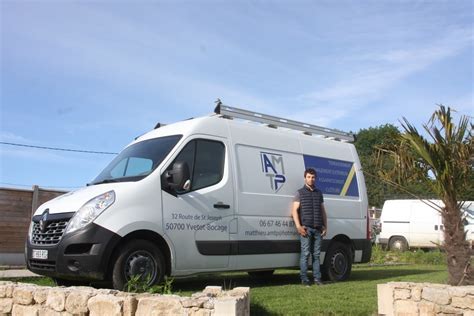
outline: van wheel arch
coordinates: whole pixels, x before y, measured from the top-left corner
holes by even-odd
[[[111,259],[108,265],[108,280],[112,280],[112,273],[115,261],[116,261],[120,254],[120,251],[129,241],[137,239],[150,241],[156,245],[163,255],[165,263],[165,275],[170,277],[171,271],[171,252],[170,248],[164,238],[160,235],[152,231],[146,230],[138,230],[140,231],[135,231],[123,237],[114,248]]]

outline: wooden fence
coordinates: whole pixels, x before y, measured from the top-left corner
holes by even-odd
[[[32,190],[27,190],[4,188],[0,188],[0,254],[17,253],[23,253],[29,227],[32,215],[36,208],[45,202],[65,193],[64,191],[55,191],[42,189],[34,185]]]

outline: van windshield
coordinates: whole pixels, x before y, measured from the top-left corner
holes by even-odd
[[[126,148],[114,159],[108,165],[89,185],[114,182],[139,181],[152,173],[176,144],[181,139],[182,135],[174,135],[146,140],[132,145]]]

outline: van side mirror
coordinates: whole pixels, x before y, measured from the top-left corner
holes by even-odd
[[[180,190],[188,191],[191,185],[190,178],[190,174],[189,167],[187,163],[182,161],[178,161],[173,164],[172,169],[167,171],[163,174],[162,181],[164,185],[174,190],[182,191]]]

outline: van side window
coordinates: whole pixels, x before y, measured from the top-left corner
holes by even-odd
[[[223,143],[216,141],[197,139],[188,143],[179,154],[168,169],[171,169],[174,162],[179,161],[183,161],[188,164],[191,176],[191,191],[193,191],[216,184],[222,179],[224,170],[225,154],[225,147]],[[180,194],[185,192],[176,192]]]

